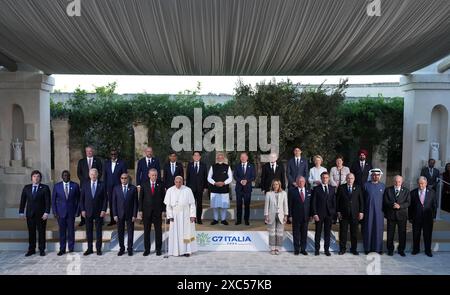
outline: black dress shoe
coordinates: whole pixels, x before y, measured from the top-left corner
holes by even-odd
[[[213,220],[211,223],[211,225],[215,225],[219,223],[218,222],[217,220]]]
[[[229,225],[229,224],[226,220],[222,220],[224,221],[221,221],[221,224],[225,225]]]
[[[320,254],[320,252],[319,251],[315,251],[315,256],[319,256]]]
[[[339,255],[343,255],[347,252],[344,250],[340,250],[338,254]]]
[[[370,252],[371,251],[365,251],[365,255],[368,255]]]
[[[120,250],[117,255],[120,256],[121,256],[126,252],[124,250]]]
[[[245,221],[245,225],[248,226],[250,225],[249,221]]]
[[[198,219],[197,224],[203,224],[201,220],[199,220]]]
[[[83,255],[86,256],[90,255],[94,253],[93,250],[86,250]]]
[[[81,221],[78,225],[80,227],[84,226],[85,225],[85,221]]]
[[[420,252],[418,250],[414,250],[411,252],[412,255],[416,255]]]
[[[397,253],[399,254],[399,255],[403,257],[404,257],[407,255],[402,251]]]
[[[99,257],[100,256],[102,255],[102,251],[101,250],[97,250],[96,253]]]
[[[393,256],[393,251],[388,251],[388,255],[387,253],[388,256]]]
[[[41,256],[45,256],[46,255],[45,251],[40,251],[39,255]]]
[[[190,257],[190,254],[187,253],[183,255],[186,257]]]
[[[383,255],[383,251],[379,251],[378,253],[379,255]]]
[[[356,251],[352,251],[350,252],[354,255],[359,255],[359,252],[355,250]]]
[[[242,223],[240,221],[236,221],[235,224],[236,225],[240,225]]]
[[[128,256],[133,256],[133,251],[128,251]]]
[[[72,249],[71,249],[67,252],[72,253],[75,251]]]
[[[148,256],[150,253],[150,251],[144,251],[143,256]]]
[[[36,253],[35,250],[29,250],[25,255],[25,257],[28,257],[35,254]]]
[[[294,255],[299,255],[300,253],[297,249],[295,252],[294,250]]]
[[[161,250],[157,250],[156,252],[156,256],[161,256],[162,255]]]
[[[325,251],[325,255],[327,256],[331,256],[331,253],[329,251]]]
[[[304,250],[303,249],[300,253],[305,256],[306,256],[309,254]]]
[[[59,251],[57,254],[57,256],[61,256],[67,253],[64,251]]]
[[[430,252],[425,252],[425,254],[429,257],[433,257],[433,254]]]

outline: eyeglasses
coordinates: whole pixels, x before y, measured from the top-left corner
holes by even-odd
[[[128,179],[128,177],[121,177],[121,179]]]

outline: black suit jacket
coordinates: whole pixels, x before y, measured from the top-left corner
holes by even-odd
[[[435,192],[431,189],[427,189],[424,203],[423,207],[420,201],[419,190],[415,189],[410,192],[411,199],[411,203],[409,209],[408,215],[410,220],[414,222],[432,222],[436,218],[437,208],[437,200]]]
[[[328,194],[326,194],[324,190],[322,185],[321,185],[314,188],[313,192],[312,209],[312,216],[318,215],[321,221],[325,217],[335,218],[336,213],[336,201],[335,188],[328,184]]]
[[[186,187],[187,185],[191,189],[193,193],[199,192],[203,192],[203,190],[208,188],[207,176],[208,172],[206,165],[202,162],[200,162],[199,167],[198,173],[195,172],[194,166],[194,162],[189,162],[188,165],[186,172]]]
[[[410,193],[408,189],[404,187],[401,187],[398,197],[396,201],[395,194],[395,190],[394,186],[389,186],[391,187],[386,188],[384,193],[383,202],[383,209],[385,218],[389,220],[394,220],[398,221],[403,220],[407,220],[408,216],[408,209],[410,205]],[[394,202],[400,205],[400,209],[393,209]]]
[[[182,176],[184,180],[184,173],[183,166],[180,162],[176,162],[175,166],[175,172],[172,176],[170,162],[169,162],[164,165],[163,177],[163,181],[165,185],[166,189],[167,189],[173,186],[174,184],[174,180],[176,176]]]
[[[358,220],[358,214],[364,212],[364,198],[362,190],[360,186],[353,184],[351,195],[349,193],[347,184],[343,184],[338,187],[336,199],[337,199],[337,212],[341,213],[343,219],[350,220]]]
[[[281,180],[282,188],[284,191],[286,187],[285,182],[285,172],[284,165],[281,163],[277,161],[276,171],[274,172],[271,168],[270,162],[265,163],[262,168],[261,181],[261,189],[265,192],[267,192],[271,190],[271,186],[273,179],[277,178],[277,179]]]
[[[355,175],[355,184],[360,186],[361,188],[368,180],[369,172],[372,168],[372,166],[366,159],[365,164],[363,171],[362,169],[361,171],[360,163],[359,158],[357,161],[353,163],[349,171]]]
[[[437,184],[437,178],[439,177],[440,173],[438,169],[434,168],[432,169],[432,173],[431,175],[428,167],[424,167],[421,171],[421,176],[423,176],[427,178],[428,187],[429,186],[435,188],[435,187]]]
[[[32,184],[29,184],[24,187],[22,192],[21,197],[19,212],[20,214],[24,214],[26,208],[26,217],[30,218],[33,217],[42,217],[44,213],[50,214],[51,202],[51,198],[50,189],[47,185],[43,184],[39,184],[35,197],[33,199],[32,192]]]
[[[113,200],[113,211],[119,219],[124,219],[128,220],[133,217],[137,218],[138,206],[138,196],[137,189],[134,185],[128,184],[128,188],[126,198],[124,197],[122,183],[113,188],[112,196]]]
[[[107,208],[107,196],[106,187],[103,182],[97,181],[97,185],[94,198],[92,195],[91,186],[91,182],[90,180],[84,183],[81,190],[80,201],[80,207],[81,211],[86,211],[86,217],[90,217],[99,218],[101,211],[106,212]]]
[[[154,195],[151,193],[151,189],[150,180],[141,184],[141,189],[139,195],[139,211],[143,213],[144,218],[157,215],[160,216],[161,212],[165,212],[165,206],[164,202],[165,194],[165,187],[163,183],[159,181],[156,182]]]
[[[311,211],[311,206],[312,194],[310,189],[305,188],[305,199],[303,203],[301,200],[300,194],[298,188],[294,187],[288,190],[288,200],[289,216],[293,218],[293,223],[308,223],[311,216],[312,216]]]
[[[88,165],[87,158],[83,158],[78,161],[77,170],[77,175],[79,179],[81,188],[83,186],[84,182],[90,182],[89,173],[89,169]],[[100,181],[102,176],[103,170],[103,166],[102,162],[100,158],[94,156],[93,159],[92,164],[92,168],[96,168],[98,171],[98,178]]]

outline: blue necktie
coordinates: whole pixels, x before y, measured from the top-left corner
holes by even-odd
[[[34,199],[35,199],[37,190],[37,186],[33,186],[32,197]]]
[[[95,183],[92,183],[91,194],[92,192],[92,197],[95,198],[96,188]]]
[[[126,199],[127,195],[127,187],[125,186],[123,186],[123,191],[124,199]]]

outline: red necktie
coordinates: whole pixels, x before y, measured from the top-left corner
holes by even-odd
[[[155,190],[154,185],[154,184],[152,181],[151,188],[152,196],[154,193],[154,188]]]
[[[301,189],[300,196],[303,203],[305,199],[305,197],[303,191],[303,189]]]

